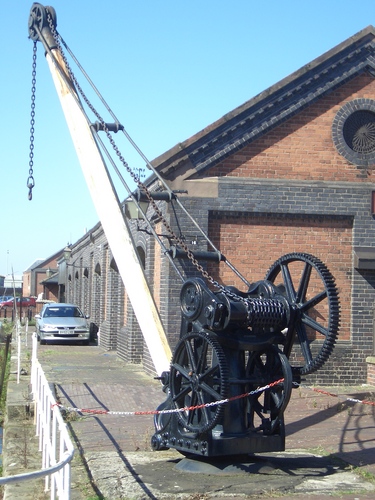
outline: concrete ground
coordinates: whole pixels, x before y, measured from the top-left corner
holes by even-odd
[[[375,498],[375,406],[349,402],[347,398],[375,401],[375,388],[367,386],[327,388],[338,398],[302,387],[293,390],[292,397],[285,414],[286,428],[286,452],[264,454],[228,461],[221,460],[201,466],[198,460],[187,459],[174,450],[151,452],[150,439],[153,433],[153,417],[149,415],[131,416],[101,414],[93,415],[68,409],[65,416],[77,449],[72,467],[72,499],[80,500],[99,499],[113,500],[126,499],[181,499],[196,500],[236,498],[257,498],[312,499],[328,497],[365,500]],[[106,352],[97,346],[63,345],[38,346],[38,356],[49,382],[54,384],[58,398],[65,408],[89,409],[125,412],[154,410],[165,398],[160,383],[144,374],[139,366],[127,364],[118,359],[114,352]],[[44,498],[41,487],[40,495],[19,496],[19,489],[6,498]],[[14,382],[8,387],[11,396]]]

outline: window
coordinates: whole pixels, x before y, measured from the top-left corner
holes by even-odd
[[[336,115],[332,125],[332,138],[337,151],[352,164],[365,167],[375,163],[375,101],[368,99],[356,99],[343,105]]]

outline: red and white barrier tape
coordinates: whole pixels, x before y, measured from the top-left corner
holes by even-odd
[[[71,412],[85,413],[93,415],[107,415],[128,416],[151,415],[167,414],[174,413],[191,411],[205,407],[211,407],[229,403],[229,402],[243,398],[263,392],[283,382],[285,380],[282,378],[256,390],[236,396],[213,402],[199,405],[174,409],[162,410],[138,411],[127,412],[123,411],[117,411],[103,410],[68,407],[58,403],[57,403],[51,407],[56,406],[66,411]],[[346,398],[336,394],[312,387],[307,386],[293,382],[294,386],[310,390],[325,395],[338,398],[349,402],[375,406],[375,401],[362,400],[351,398]]]
[[[300,384],[293,382],[293,385],[319,393],[325,395],[337,398],[350,402],[363,404],[368,405],[375,406],[375,401],[363,400],[341,396],[330,392]]]
[[[61,409],[71,412],[88,413],[95,415],[100,414],[123,416],[146,415],[153,415],[174,413],[191,411],[205,407],[217,406],[226,403],[260,393],[283,382],[285,380],[282,378],[256,390],[236,396],[218,401],[188,407],[184,407],[176,409],[162,410],[140,411],[127,412],[106,410],[84,409],[64,406],[58,403],[51,406],[57,406]]]

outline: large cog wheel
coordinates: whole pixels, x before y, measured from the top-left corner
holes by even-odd
[[[251,430],[257,432],[261,431],[267,435],[273,434],[279,432],[284,412],[290,399],[293,380],[291,367],[286,356],[275,347],[271,347],[267,350],[250,352],[246,367],[246,378],[251,381],[251,388],[256,394],[249,394],[248,401],[249,406],[248,415],[248,425]],[[277,384],[273,385],[260,393],[255,392],[257,388],[279,381],[283,380]]]
[[[323,262],[310,254],[300,253],[290,253],[277,260],[268,271],[265,279],[271,281],[286,298],[291,307],[292,314],[288,330],[285,334],[284,352],[289,359],[294,374],[305,375],[316,371],[327,361],[333,350],[337,338],[340,321],[340,307],[338,293],[333,276]]]
[[[170,373],[170,391],[171,399],[176,409],[180,410],[177,414],[180,422],[184,428],[194,432],[203,433],[211,429],[219,422],[224,410],[223,404],[204,406],[197,409],[183,409],[217,402],[227,398],[229,389],[229,379],[227,363],[223,350],[220,345],[211,333],[203,331],[198,333],[188,333],[177,343],[172,359]]]

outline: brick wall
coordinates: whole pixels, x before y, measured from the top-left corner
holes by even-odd
[[[375,356],[371,356],[373,357],[369,357],[366,359],[367,365],[367,383],[371,385],[375,386]]]
[[[366,98],[375,99],[375,81],[371,75],[364,73],[310,106],[302,112],[291,118],[282,125],[270,131],[216,166],[210,169],[210,176],[228,176],[291,180],[332,181],[359,182],[366,179],[373,181],[374,173],[372,167],[368,171],[350,164],[337,152],[332,140],[332,124],[336,114],[345,103],[357,98]]]
[[[106,282],[107,286],[106,296],[108,299],[105,311],[105,321],[101,323],[100,330],[101,330],[100,339],[102,347],[108,350],[115,350],[117,347],[118,333],[123,324],[123,302],[121,298],[122,291],[118,271],[114,269],[110,266],[107,274],[107,278]]]

